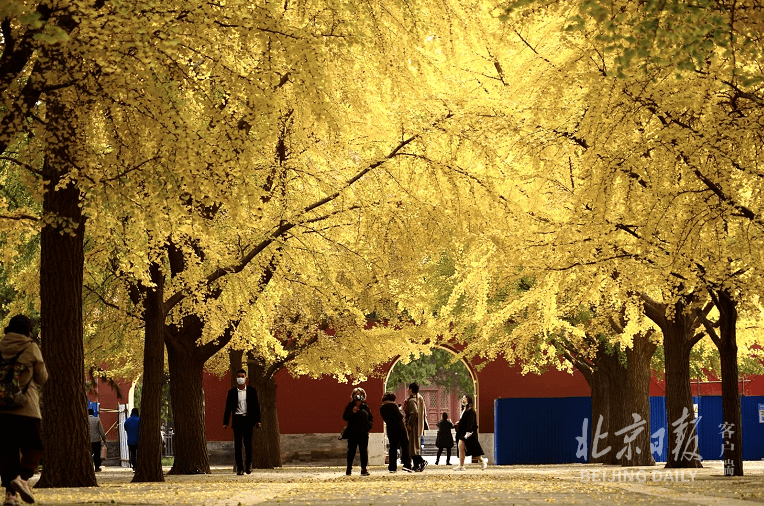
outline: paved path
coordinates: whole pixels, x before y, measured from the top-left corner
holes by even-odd
[[[370,477],[361,477],[357,471],[348,478],[340,467],[286,467],[278,470],[254,471],[252,475],[236,476],[227,468],[214,468],[211,475],[167,476],[165,483],[131,484],[132,472],[118,468],[107,468],[98,475],[99,487],[71,489],[34,489],[38,505],[194,505],[217,506],[277,505],[322,506],[348,505],[417,506],[446,506],[486,504],[507,505],[560,504],[623,506],[658,504],[672,506],[703,505],[750,505],[764,502],[764,462],[745,462],[746,477],[723,477],[721,461],[705,461],[705,469],[681,472],[665,470],[660,466],[648,468],[625,468],[597,465],[494,466],[482,472],[477,465],[468,466],[468,471],[458,473],[442,466],[430,465],[424,473],[405,473],[389,474],[385,467],[370,467]]]

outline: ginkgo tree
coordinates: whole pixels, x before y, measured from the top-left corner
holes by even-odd
[[[760,178],[757,173],[760,103],[756,83],[762,81],[757,63],[761,48],[758,39],[749,35],[760,31],[760,6],[705,2],[706,10],[678,2],[637,8],[627,2],[583,2],[572,7],[582,12],[567,38],[588,47],[590,71],[579,75],[584,99],[570,116],[567,137],[581,147],[582,200],[577,208],[579,222],[587,226],[571,228],[588,242],[576,241],[576,257],[589,262],[613,256],[630,257],[666,278],[667,304],[657,310],[675,321],[687,315],[695,321],[683,331],[690,346],[697,338],[696,325],[701,322],[720,348],[723,373],[724,416],[734,439],[724,452],[731,474],[742,475],[742,463],[735,324],[739,310],[754,311],[759,280]],[[710,299],[720,316],[713,324],[709,321]],[[675,301],[684,299],[675,314]]]
[[[367,54],[368,59],[336,59],[333,69],[353,70],[342,83],[386,88],[390,85],[371,69],[404,69],[422,72],[415,45],[389,44],[406,31],[390,32],[372,13],[341,2],[319,6],[230,4],[225,7],[183,2],[122,7],[95,0],[92,5],[13,2],[3,4],[3,84],[2,151],[20,140],[29,143],[26,149],[8,156],[25,176],[29,189],[44,202],[41,272],[43,334],[53,335],[53,320],[66,330],[66,337],[43,343],[45,354],[70,364],[82,364],[82,315],[79,293],[82,280],[84,225],[88,219],[94,224],[88,230],[95,243],[122,244],[119,256],[109,247],[108,262],[137,279],[133,292],[145,307],[145,320],[159,319],[146,327],[146,365],[144,387],[144,427],[150,436],[141,440],[143,455],[158,453],[158,397],[164,317],[161,248],[170,236],[166,226],[195,206],[213,207],[241,196],[221,189],[247,182],[244,194],[257,200],[269,193],[273,154],[290,148],[278,142],[281,128],[295,112],[327,131],[339,124],[344,98],[359,96],[332,84],[336,81],[323,64],[364,41],[380,41],[385,50]],[[40,485],[96,484],[87,466],[86,436],[76,429],[85,409],[77,400],[83,378],[51,358],[55,376],[64,375],[49,385],[51,402],[46,410],[74,435],[77,453],[64,455],[82,466],[47,465]],[[406,106],[391,98],[362,120],[365,135],[373,138],[374,117],[399,114]],[[412,124],[398,125],[412,133],[431,123],[443,112],[442,104],[435,104],[438,114],[419,107]],[[162,472],[155,460],[147,458],[135,478],[154,479]],[[47,444],[46,462],[54,463],[65,457],[56,444]],[[9,220],[40,220],[25,209],[12,209]],[[274,93],[293,84],[302,92],[274,99]],[[255,204],[238,213],[240,219],[260,215]],[[290,213],[274,204],[269,221]],[[342,148],[327,136],[317,149]],[[254,182],[240,170],[263,169]],[[368,153],[345,153],[351,158],[369,158]],[[392,88],[402,98],[412,91]],[[310,133],[302,138],[303,146],[311,143]],[[175,239],[183,247],[185,232]],[[402,8],[399,21],[411,13]],[[353,114],[365,108],[356,102]]]
[[[161,198],[178,206],[168,208],[141,201],[119,218],[119,209],[107,218],[108,235],[120,238],[126,251],[110,250],[103,262],[116,255],[122,275],[138,275],[132,293],[136,304],[154,303],[154,311],[146,318],[147,338],[145,369],[156,371],[161,363],[155,334],[162,325],[175,395],[188,395],[174,403],[178,441],[187,454],[177,455],[174,472],[207,471],[199,403],[201,399],[201,372],[206,360],[235,334],[248,309],[279,272],[287,273],[302,261],[297,253],[311,253],[304,237],[317,237],[325,243],[343,245],[346,241],[330,237],[331,228],[355,230],[361,214],[370,215],[367,234],[386,234],[395,246],[384,251],[410,250],[387,259],[391,265],[410,253],[416,215],[408,206],[421,204],[416,198],[408,198],[405,192],[416,193],[421,177],[434,163],[421,155],[433,133],[469,115],[452,111],[445,99],[454,100],[449,91],[441,100],[428,103],[431,83],[425,82],[402,93],[388,90],[388,83],[362,68],[382,65],[393,80],[403,80],[426,73],[428,63],[415,51],[406,57],[392,58],[396,51],[409,52],[401,43],[409,26],[394,35],[377,33],[381,40],[363,52],[345,44],[345,40],[359,37],[342,29],[360,29],[343,18],[351,14],[340,9],[325,19],[296,8],[273,20],[280,27],[275,33],[267,30],[267,72],[260,52],[223,54],[230,66],[251,64],[254,77],[275,70],[278,82],[259,90],[270,110],[255,117],[244,106],[245,118],[230,122],[239,145],[227,139],[237,156],[235,168],[228,159],[206,161],[189,173],[163,174]],[[232,96],[245,97],[250,84],[234,79],[218,86],[197,85],[209,93],[225,93],[225,105],[238,112]],[[187,121],[210,130],[205,109],[186,97]],[[153,257],[149,280],[145,278],[141,248],[134,248],[133,237],[138,237]],[[306,84],[307,76],[319,71],[338,76],[317,89]],[[188,191],[201,173],[216,185],[200,184],[196,193]],[[306,61],[292,59],[296,50],[312,54]],[[379,18],[361,30],[383,30]],[[425,228],[432,227],[434,212],[426,210]],[[338,106],[337,98],[352,97],[357,101]],[[355,65],[362,74],[343,75]],[[388,168],[400,157],[411,161]],[[153,285],[167,292],[161,299]],[[393,96],[392,106],[379,97]],[[326,35],[332,30],[339,34],[337,40]],[[135,480],[146,479],[140,468]],[[166,189],[181,189],[172,197]],[[387,114],[389,121],[372,121]],[[416,163],[420,175],[410,169]]]

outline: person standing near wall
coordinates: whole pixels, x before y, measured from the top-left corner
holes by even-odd
[[[245,369],[239,369],[235,374],[237,386],[229,390],[227,395],[224,414],[224,429],[228,428],[230,418],[233,413],[232,425],[234,433],[234,446],[237,475],[250,474],[252,459],[252,437],[254,427],[261,428],[261,413],[256,388],[247,385],[247,375]],[[246,466],[242,461],[242,442],[245,450]]]
[[[484,453],[478,438],[478,429],[476,413],[473,407],[473,399],[471,395],[463,395],[462,400],[463,411],[457,426],[456,438],[458,442],[459,460],[459,465],[454,468],[455,471],[465,471],[464,463],[466,456],[477,456],[483,470],[487,469],[487,459],[483,457]]]
[[[130,464],[133,471],[135,471],[137,464],[137,449],[139,441],[139,435],[140,421],[138,408],[133,408],[131,412],[131,416],[125,420],[123,424],[127,437],[127,443],[129,451]]]
[[[447,449],[446,464],[444,465],[450,465],[451,450],[454,445],[454,439],[451,431],[454,427],[454,424],[448,419],[448,413],[444,412],[442,414],[442,419],[437,424],[438,430],[435,443],[438,450],[435,465],[438,465],[443,449]]]
[[[424,399],[419,393],[419,386],[415,381],[409,385],[408,392],[408,398],[405,404],[404,409],[406,417],[406,424],[409,441],[409,452],[412,458],[413,463],[413,467],[416,472],[422,472],[428,464],[421,455],[421,441],[424,431],[425,420],[427,415]]]
[[[8,402],[0,413],[0,473],[2,484],[6,490],[5,505],[19,504],[19,496],[24,502],[33,503],[34,498],[27,482],[35,473],[43,454],[43,446],[41,438],[41,417],[38,388],[48,379],[48,373],[39,346],[31,336],[32,321],[24,315],[13,316],[4,331],[4,337],[0,343],[0,353],[4,362],[14,360],[18,376],[18,384],[23,385],[18,404]]]
[[[89,415],[88,419],[89,423],[91,448],[92,457],[96,472],[100,472],[102,460],[101,457],[101,445],[106,442],[106,435],[100,418],[96,416],[93,409],[89,407],[88,411]]]
[[[352,391],[351,400],[346,407],[343,414],[343,418],[347,423],[346,431],[348,442],[347,462],[346,475],[351,475],[353,461],[355,457],[356,449],[358,449],[360,455],[361,471],[361,476],[370,476],[367,469],[368,461],[368,450],[369,432],[373,424],[373,417],[369,408],[365,401],[366,399],[366,393],[364,389],[357,387]]]
[[[398,447],[400,446],[401,450],[401,462],[404,471],[411,472],[411,459],[409,453],[409,443],[406,428],[403,422],[403,414],[395,403],[396,395],[391,392],[386,392],[383,396],[380,410],[380,414],[386,426],[388,440],[390,445],[389,452],[389,461],[388,468],[390,473],[397,472]]]

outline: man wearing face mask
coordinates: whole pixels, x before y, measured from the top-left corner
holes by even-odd
[[[250,474],[252,459],[252,436],[254,427],[261,428],[260,409],[256,389],[247,385],[247,377],[245,369],[240,369],[235,374],[237,386],[229,390],[227,395],[224,416],[224,429],[228,428],[230,415],[233,414],[232,425],[234,433],[234,446],[237,475]],[[246,457],[246,466],[243,465],[242,456],[242,441],[244,446]]]
[[[356,452],[357,447],[360,454],[361,476],[370,476],[367,469],[368,461],[368,448],[369,432],[373,425],[373,417],[369,408],[365,401],[366,399],[366,391],[359,387],[353,390],[351,396],[351,400],[346,407],[343,414],[343,418],[347,423],[347,427],[346,431],[348,442],[347,464],[346,475],[351,475],[352,467]]]

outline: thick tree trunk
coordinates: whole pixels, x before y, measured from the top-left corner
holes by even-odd
[[[151,279],[155,286],[145,292],[144,307],[145,333],[143,383],[142,381],[140,438],[138,448],[139,459],[133,482],[164,482],[161,461],[162,446],[161,431],[161,404],[164,362],[164,277],[159,265],[153,263],[150,268]]]
[[[590,428],[589,463],[605,463],[608,458],[606,454],[595,458],[592,454],[592,445],[596,436],[597,425],[601,417],[602,421],[600,428],[600,434],[609,433],[610,421],[610,390],[609,376],[606,370],[601,366],[592,371],[590,384],[591,392],[592,414]],[[595,360],[595,364],[599,364],[600,360]],[[600,445],[599,450],[604,449]]]
[[[170,378],[170,391],[174,422],[176,451],[174,465],[169,474],[189,474],[210,473],[206,436],[203,381],[204,366],[207,360],[230,342],[235,326],[231,326],[216,341],[200,344],[200,340],[203,336],[204,322],[196,315],[191,314],[183,318],[180,326],[171,325],[166,327],[165,339],[168,355]]]
[[[280,433],[279,428],[276,395],[276,385],[274,377],[275,371],[269,374],[267,369],[257,360],[248,360],[248,373],[250,385],[256,387],[261,411],[262,428],[254,430],[253,437],[253,469],[271,469],[275,467],[281,467]]]
[[[662,329],[665,360],[665,392],[667,419],[668,424],[663,443],[667,445],[667,457],[666,468],[701,468],[702,464],[698,452],[697,432],[694,422],[694,411],[690,378],[690,354],[692,347],[686,335],[694,330],[688,329],[685,318],[681,317],[667,323],[666,327]],[[682,435],[679,439],[673,431],[682,429]]]
[[[668,308],[667,304],[657,302],[643,294],[645,314],[662,330],[665,361],[665,394],[668,429],[664,435],[664,442],[667,446],[667,459],[666,468],[702,468],[699,452],[696,428],[694,424],[694,414],[690,381],[690,351],[702,334],[696,334],[696,328],[700,326],[704,312],[696,310],[688,312],[686,308],[698,302],[700,296],[696,291],[687,296],[679,298],[673,308],[671,319],[667,316]]]
[[[627,396],[628,385],[626,367],[621,362],[617,353],[612,355],[606,355],[609,365],[607,372],[609,376],[609,397],[610,419],[608,425],[607,437],[601,440],[597,450],[601,452],[606,448],[610,448],[601,463],[608,465],[620,465],[622,460],[616,457],[622,446],[623,438],[615,435],[617,431],[630,424],[631,418],[624,400]],[[599,434],[604,435],[605,433],[602,429]]]
[[[206,438],[203,381],[204,360],[198,357],[198,349],[194,343],[191,347],[183,346],[189,339],[180,338],[166,341],[170,379],[170,391],[174,425],[175,455],[174,464],[169,474],[210,474],[210,470]],[[196,332],[192,326],[183,328],[182,332]],[[189,342],[195,343],[195,338]]]
[[[627,361],[626,372],[626,386],[623,402],[626,409],[627,425],[620,427],[618,431],[630,425],[642,424],[638,428],[634,428],[617,437],[631,439],[635,431],[640,431],[629,445],[622,440],[619,448],[627,448],[621,459],[622,466],[652,466],[656,464],[651,452],[650,408],[649,397],[649,387],[651,375],[651,359],[656,349],[656,345],[651,342],[649,336],[639,335],[634,337],[632,346],[625,351]],[[639,419],[635,418],[635,413]]]
[[[741,399],[738,386],[739,376],[737,357],[736,330],[737,314],[736,303],[727,291],[722,290],[717,292],[717,307],[720,313],[719,326],[719,350],[721,361],[723,417],[724,425],[720,430],[723,439],[724,461],[724,474],[732,476],[743,476]]]
[[[63,142],[59,145],[49,145],[43,169],[43,181],[45,192],[43,199],[44,224],[41,233],[40,285],[41,311],[41,350],[50,375],[43,389],[42,421],[44,450],[42,475],[37,487],[80,487],[97,485],[91,458],[85,389],[82,307],[82,291],[84,260],[84,235],[85,225],[80,206],[80,192],[74,181],[61,188],[56,188],[65,176],[68,156]],[[47,103],[47,120],[51,129],[61,128],[60,132],[64,139],[72,130],[58,101],[51,98]],[[64,222],[53,221],[62,218]]]

